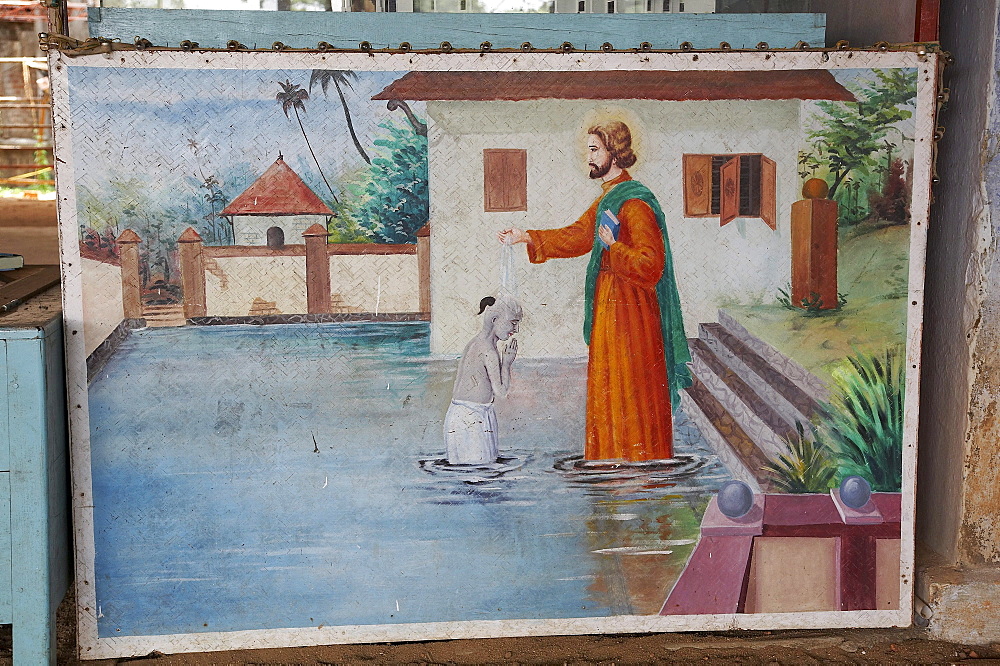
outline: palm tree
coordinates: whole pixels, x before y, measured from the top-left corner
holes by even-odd
[[[316,164],[321,177],[328,188],[335,203],[340,203],[330,185],[312,148],[299,114],[300,109],[304,114],[305,110],[304,101],[310,98],[307,91],[297,84],[291,84],[287,78],[285,82],[278,82],[282,89],[276,96],[276,100],[281,103],[284,114],[289,118],[289,108],[294,112],[308,149]]]
[[[328,86],[332,82],[337,90],[342,106],[349,131],[357,150],[366,163],[371,164],[371,160],[358,139],[342,86],[354,89],[350,80],[357,80],[357,74],[349,70],[313,70],[310,79],[309,87],[311,91],[314,85],[318,81],[326,97]]]
[[[427,124],[419,120],[406,102],[402,100],[388,100],[387,105],[388,111],[394,111],[398,109],[402,109],[413,129],[419,136],[427,137],[428,129]]]

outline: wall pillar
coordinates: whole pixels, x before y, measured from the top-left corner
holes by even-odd
[[[141,295],[142,284],[138,246],[142,239],[131,229],[126,229],[116,239],[119,249],[121,267],[123,319],[143,319]]]
[[[840,536],[839,573],[841,596],[841,611],[877,609],[877,558],[875,537],[867,534],[855,534],[847,533]]]
[[[417,239],[417,250],[419,297],[419,311],[426,319],[430,319],[431,305],[430,274],[430,223],[423,225],[416,233]]]
[[[937,171],[943,176],[934,188],[935,199],[928,227],[921,378],[919,461],[917,472],[917,538],[927,549],[918,548],[916,590],[917,624],[928,624],[933,638],[961,643],[982,645],[1000,641],[1000,522],[997,518],[1000,505],[997,480],[1000,469],[1000,427],[995,413],[1000,395],[1000,318],[997,307],[1000,284],[1000,257],[996,227],[1000,163],[994,149],[1000,114],[994,89],[996,82],[998,0],[986,0],[974,3],[941,3],[941,43],[945,49],[961,49],[962,55],[944,74],[952,95],[938,123],[950,129],[938,146]]]
[[[328,230],[320,224],[314,224],[302,234],[305,240],[306,252],[306,275],[307,307],[308,313],[329,313],[331,309],[331,293],[329,259],[327,247]]]
[[[202,239],[195,229],[188,227],[178,239],[183,297],[184,318],[203,317],[207,315],[204,253]]]
[[[826,198],[829,186],[823,180],[814,178],[807,181],[802,189],[805,199],[794,203],[791,210],[791,282],[790,299],[793,306],[805,309],[837,309],[839,305],[837,274],[837,256],[838,252],[837,231],[838,204]]]

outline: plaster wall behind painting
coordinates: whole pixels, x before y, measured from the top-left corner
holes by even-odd
[[[715,320],[718,307],[735,302],[770,302],[789,281],[790,261],[789,216],[797,191],[796,159],[801,140],[798,101],[659,102],[631,100],[609,102],[540,100],[525,102],[427,102],[431,126],[430,139],[432,352],[458,354],[479,326],[475,313],[481,297],[495,292],[499,284],[500,252],[495,233],[507,227],[555,228],[575,221],[601,192],[599,185],[587,177],[585,128],[602,119],[621,118],[632,128],[638,161],[629,173],[652,189],[665,212],[688,335],[696,335],[698,323]],[[739,219],[721,228],[718,217],[684,218],[682,154],[724,154],[741,152],[762,153],[777,163],[777,232],[758,219]],[[587,353],[582,339],[583,285],[588,257],[530,265],[521,246],[514,249],[518,290],[525,312],[519,353],[525,356],[581,356]],[[483,212],[483,150],[490,148],[526,149],[528,174],[527,212]]]

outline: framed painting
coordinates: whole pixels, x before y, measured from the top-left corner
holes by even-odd
[[[937,89],[937,55],[922,52],[790,51],[671,53],[356,53],[123,51],[87,56],[52,55],[76,527],[79,634],[85,659],[197,650],[471,637],[690,630],[900,626],[910,624],[921,300]]]

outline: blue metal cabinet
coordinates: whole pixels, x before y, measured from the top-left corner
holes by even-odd
[[[55,662],[55,611],[67,589],[70,578],[68,460],[60,296],[56,287],[22,304],[16,311],[0,316],[0,380],[4,381],[0,423],[0,623],[13,623],[14,664],[37,665]]]

